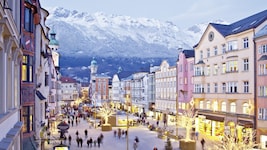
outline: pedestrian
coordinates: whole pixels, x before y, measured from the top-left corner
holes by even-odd
[[[79,137],[76,138],[77,146],[79,147],[80,142]]]
[[[89,140],[90,146],[91,147],[92,147],[93,141],[91,136]]]
[[[138,144],[139,140],[137,136],[135,138],[135,142],[137,142]]]
[[[203,150],[204,150],[205,142],[204,138],[203,137],[201,141],[202,149]]]
[[[117,132],[118,131],[114,130],[114,137],[116,137]]]
[[[102,137],[98,136],[97,141],[98,147],[100,147],[101,142],[101,138]]]
[[[97,140],[92,141],[94,142],[94,147],[96,147],[97,141]]]
[[[157,147],[154,147],[153,150],[158,150]]]
[[[86,139],[88,134],[88,133],[87,129],[84,130],[85,136]]]
[[[89,138],[87,141],[88,148],[89,148],[90,142]]]
[[[157,120],[156,125],[157,123],[157,128],[159,125],[159,120]]]
[[[101,144],[103,144],[103,139],[104,137],[102,133],[100,135]]]
[[[195,132],[196,140],[198,140],[199,132],[197,131]]]
[[[134,150],[138,150],[137,149],[138,146],[136,141],[135,140],[133,146]]]
[[[67,138],[64,134],[64,144],[66,144]]]
[[[126,138],[128,133],[127,130],[126,130],[124,134],[125,134],[125,138]]]
[[[79,139],[80,143],[81,148],[82,147],[83,141],[83,139],[81,138]]]
[[[118,132],[118,137],[120,140],[121,136],[121,129],[119,127]]]
[[[68,138],[69,142],[69,145],[71,145],[71,142],[72,138],[70,134]]]
[[[73,123],[74,123],[72,119],[71,121],[72,126],[73,128]]]
[[[79,134],[79,133],[77,129],[76,134],[77,138]]]

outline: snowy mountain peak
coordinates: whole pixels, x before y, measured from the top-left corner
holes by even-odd
[[[197,24],[186,30],[181,30],[176,25],[169,21],[163,22],[155,19],[145,18],[133,18],[129,16],[125,16],[112,14],[108,15],[103,12],[96,12],[92,14],[85,12],[79,12],[76,10],[68,10],[61,7],[57,7],[49,10],[50,14],[47,23],[49,26],[53,26],[57,34],[57,37],[60,42],[61,53],[64,55],[74,55],[78,56],[80,55],[97,56],[99,55],[104,56],[141,57],[171,57],[176,56],[178,47],[182,47],[186,49],[191,48],[197,43],[205,28]]]

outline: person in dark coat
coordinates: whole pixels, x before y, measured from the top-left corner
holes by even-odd
[[[99,148],[101,143],[101,139],[100,135],[97,139],[98,146]]]
[[[80,143],[81,148],[83,144],[83,139],[81,138],[79,139]]]
[[[80,142],[79,137],[76,138],[77,146],[79,147]]]
[[[90,137],[89,142],[90,143],[90,147],[92,147],[93,143],[93,141],[92,137]]]
[[[85,134],[85,138],[87,138],[88,132],[86,128],[84,132]]]
[[[90,142],[89,138],[87,141],[87,145],[89,149]]]
[[[205,141],[203,137],[202,139],[201,141],[202,149],[203,150],[204,150],[205,145]]]
[[[70,134],[68,138],[69,142],[69,145],[71,145],[71,142],[72,138]]]
[[[103,145],[103,139],[104,137],[102,133],[100,135],[101,142]]]

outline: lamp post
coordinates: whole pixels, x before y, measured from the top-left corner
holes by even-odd
[[[127,145],[126,149],[128,150],[129,148],[129,125],[128,121],[129,123],[128,118],[129,117],[128,106],[127,108],[127,113],[126,111],[127,119],[126,117],[127,123],[126,129],[127,131],[127,140],[126,138]],[[129,105],[129,95],[126,95],[126,97],[127,105]]]
[[[178,109],[179,111],[178,102],[178,96],[176,92],[176,136],[178,141]]]

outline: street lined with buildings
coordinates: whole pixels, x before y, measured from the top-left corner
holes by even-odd
[[[44,24],[50,14],[46,9],[42,8],[38,0],[7,1],[0,0],[0,24],[1,28],[0,43],[0,130],[0,150],[32,150],[51,149],[56,145],[60,144],[60,136],[71,134],[72,142],[71,149],[78,149],[75,139],[77,129],[82,134],[84,129],[88,129],[88,137],[92,136],[94,139],[102,133],[104,134],[104,143],[100,149],[114,149],[125,150],[127,144],[132,149],[135,136],[140,138],[138,149],[142,150],[151,149],[155,146],[159,149],[165,149],[166,140],[158,139],[156,131],[149,131],[147,126],[141,125],[129,128],[129,142],[124,139],[118,140],[113,137],[113,131],[102,131],[105,126],[101,126],[97,129],[89,128],[89,123],[82,119],[78,125],[73,127],[62,121],[64,111],[69,112],[69,108],[74,109],[76,113],[82,116],[90,114],[104,122],[104,116],[99,112],[105,103],[111,109],[120,110],[140,118],[148,118],[149,123],[157,124],[157,120],[161,127],[168,125],[174,136],[178,126],[178,134],[184,137],[190,133],[193,137],[198,132],[200,138],[205,138],[207,146],[227,136],[233,136],[240,143],[248,143],[245,138],[249,135],[250,139],[257,143],[261,149],[267,149],[267,10],[257,13],[228,25],[213,23],[208,25],[199,42],[191,49],[180,48],[174,65],[165,60],[158,66],[150,65],[150,70],[146,72],[137,72],[127,77],[121,77],[119,72],[111,77],[98,71],[97,59],[93,58],[88,64],[90,65],[90,83],[80,83],[68,75],[62,76],[60,70],[59,42],[56,38],[56,32]],[[126,119],[124,114],[117,114],[110,117],[109,127],[116,129],[129,123],[136,124],[134,118]],[[177,149],[182,144],[172,140],[173,147]],[[197,140],[196,148],[201,150],[201,144]],[[51,143],[47,144],[49,130]],[[185,133],[184,127],[189,131]],[[84,149],[86,143],[84,138]]]

